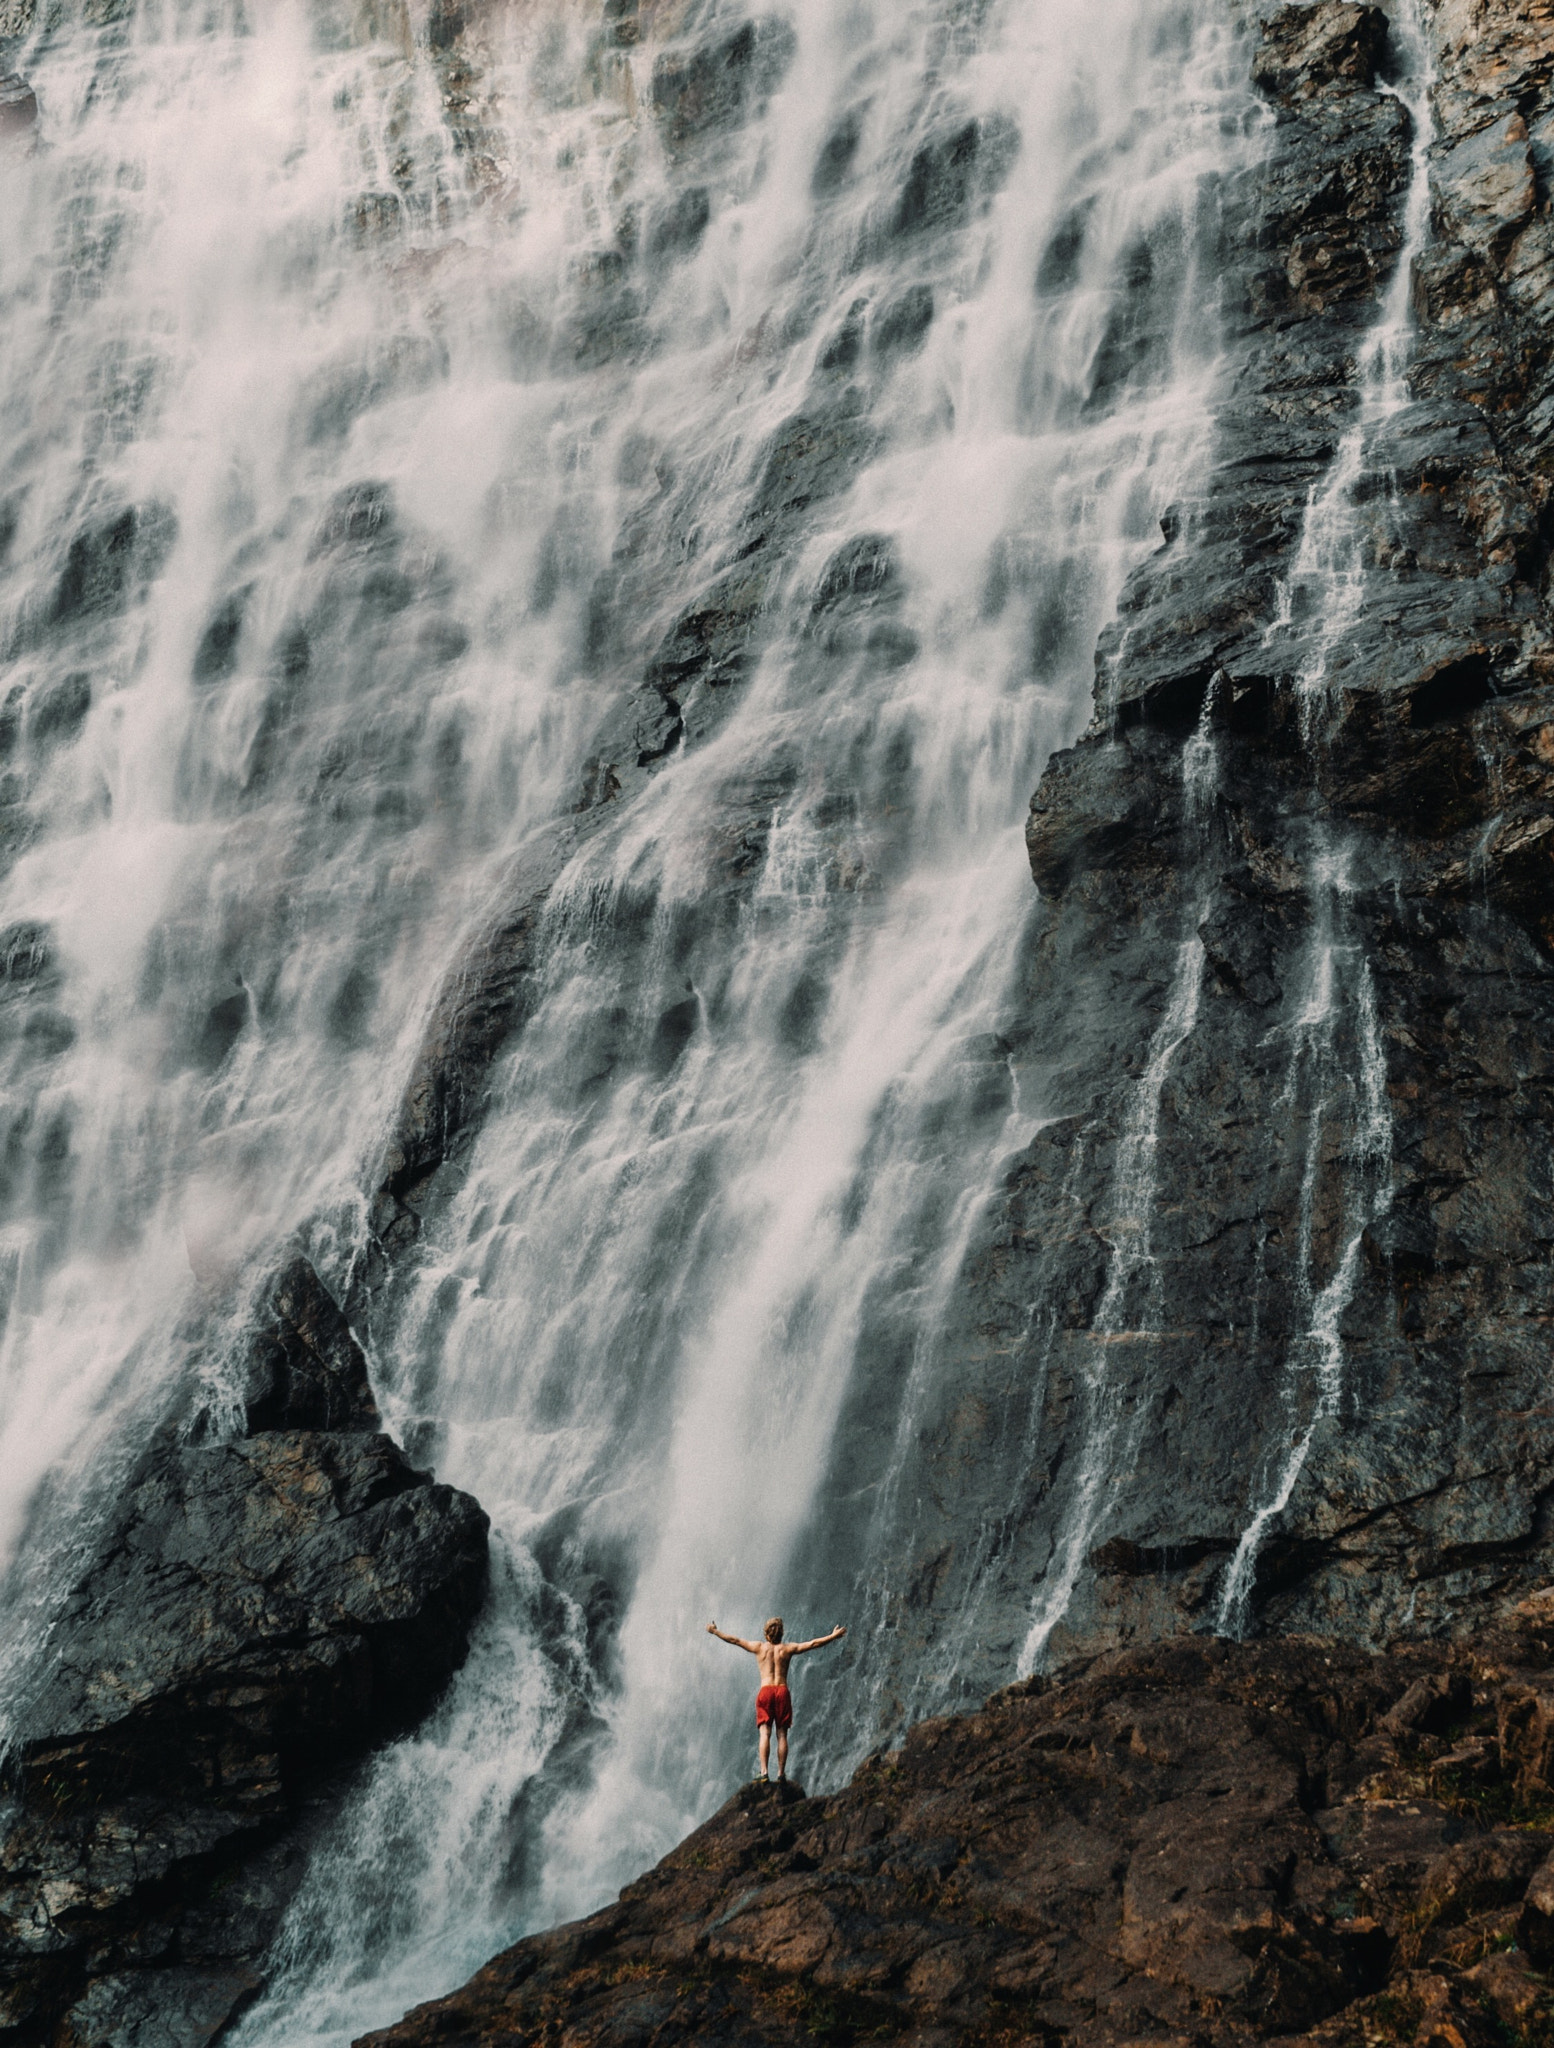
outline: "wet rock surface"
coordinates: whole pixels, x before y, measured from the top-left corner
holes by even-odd
[[[1553,1639],[1546,1602],[1521,1632],[1493,1632],[1457,1649],[1413,1645],[1383,1656],[1313,1637],[1249,1646],[1195,1640],[1130,1649],[996,1695],[979,1714],[922,1723],[829,1798],[750,1785],[603,1912],[511,1948],[459,1991],[365,2041],[412,2044],[864,2041],[1238,2044],[1270,2039],[1344,2048],[1397,2043],[1471,2048],[1548,2038],[1554,2003],[1544,1966],[1554,1955]]]
[[[38,113],[36,96],[26,79],[15,73],[0,74],[0,139],[11,139],[29,133],[36,124]]]
[[[1215,243],[1199,258],[1220,283],[1227,346],[1206,486],[1173,511],[1100,649],[1094,724],[1050,764],[1030,809],[1029,855],[1042,906],[1015,1002],[984,1060],[987,1100],[1039,1104],[1043,1127],[1007,1170],[948,1305],[937,1365],[892,1486],[911,1512],[887,1539],[877,1524],[878,1375],[897,1372],[888,1329],[863,1351],[816,1507],[816,1605],[840,1582],[868,1584],[901,1674],[881,1706],[888,1724],[980,1693],[1022,1661],[1185,1628],[1314,1627],[1377,1643],[1399,1631],[1458,1632],[1549,1573],[1554,1424],[1544,1388],[1553,1229],[1547,1045],[1554,1041],[1554,646],[1548,602],[1554,31],[1542,8],[1459,0],[1424,13],[1434,78],[1425,229],[1406,250],[1419,135],[1398,90],[1402,31],[1382,8],[1328,1],[1252,10],[1249,68],[1269,122],[1261,158],[1217,193]],[[823,661],[910,659],[888,540],[863,534],[795,577],[815,507],[838,504],[870,453],[871,378],[935,318],[934,238],[989,202],[1012,145],[995,131],[924,131],[887,229],[926,275],[858,311],[819,353],[807,397],[752,462],[732,534],[678,575],[673,617],[653,597],[650,532],[676,537],[695,495],[665,451],[644,451],[643,553],[629,521],[618,576],[591,597],[589,659],[633,683],[568,822],[535,840],[497,914],[449,976],[384,1164],[363,1301],[402,1265],[488,1110],[492,1074],[541,999],[555,877],[673,752],[712,733],[766,645],[774,608],[800,602]],[[720,201],[706,152],[781,75],[787,43],[764,16],[728,44],[692,34],[656,62],[654,110],[684,189],[640,246],[700,233]],[[670,942],[700,988],[794,774],[779,747],[759,788],[725,791],[726,832],[708,835],[707,900]],[[1149,343],[1161,281],[1141,258],[1137,304],[1118,308],[1097,356],[1090,406],[1105,406]],[[1397,402],[1376,405],[1378,327],[1400,278],[1413,307]],[[660,1050],[602,1019],[577,1042],[578,1085]],[[845,182],[856,139],[843,124],[815,168],[816,195]],[[1085,226],[1070,222],[1041,260],[1047,285],[1074,270]],[[649,906],[625,896],[608,942],[629,963]]]
[[[47,1643],[39,1681],[14,1733],[0,1805],[0,2040],[15,2044],[204,2043],[260,1990],[262,1961],[351,1760],[422,1713],[460,1662],[485,1587],[487,1519],[474,1501],[414,1470],[379,1426],[360,1349],[310,1265],[298,1256],[279,1272],[262,1302],[249,1361],[248,1435],[215,1443],[160,1436],[133,1475],[96,1561],[64,1608]]]
[[[1554,1455],[1548,1399],[1550,1080],[1545,1049],[1554,1034],[1554,678],[1548,576],[1553,295],[1547,156],[1554,32],[1547,10],[1482,1],[1425,10],[1436,122],[1396,393],[1385,392],[1378,332],[1403,252],[1417,134],[1394,89],[1400,32],[1379,9],[1324,3],[1264,10],[1252,70],[1273,122],[1264,159],[1223,191],[1221,262],[1229,351],[1206,487],[1163,521],[1164,544],[1132,581],[1099,651],[1095,720],[1076,746],[1054,757],[1033,800],[1027,837],[1042,919],[1001,1045],[1021,1094],[1051,1119],[1012,1165],[953,1303],[945,1355],[901,1489],[916,1505],[910,1543],[880,1609],[910,1669],[952,1634],[989,1684],[1014,1661],[1183,1629],[1311,1628],[1377,1644],[1398,1633],[1457,1634],[1549,1574]],[[821,1512],[832,1541],[848,1513],[848,1467]]]

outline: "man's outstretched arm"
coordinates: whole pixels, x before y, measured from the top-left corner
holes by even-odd
[[[723,1632],[715,1623],[707,1624],[707,1632],[723,1641],[753,1654],[758,1654],[758,1644]]]
[[[826,1646],[842,1638],[847,1632],[844,1625],[837,1625],[829,1635],[791,1646],[793,1655],[802,1654]]]

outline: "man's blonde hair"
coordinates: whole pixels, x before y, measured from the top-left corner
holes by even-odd
[[[773,1617],[766,1622],[764,1632],[766,1640],[773,1643],[781,1641],[784,1631],[784,1623],[781,1617]]]

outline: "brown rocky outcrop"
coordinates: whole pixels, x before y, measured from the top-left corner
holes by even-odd
[[[793,2044],[892,2040],[922,2048],[1018,2041],[1222,2048],[1271,2039],[1316,2048],[1493,2048],[1554,2038],[1554,1991],[1542,1970],[1554,1957],[1554,1638],[1547,1609],[1526,1617],[1527,1633],[1495,1632],[1457,1650],[1413,1645],[1379,1656],[1315,1637],[1248,1647],[1197,1639],[1109,1654],[1061,1676],[1007,1689],[974,1715],[927,1722],[864,1764],[846,1790],[822,1799],[750,1785],[608,1908],[577,1924],[518,1943],[452,1996],[421,2008],[360,2048],[495,2048],[495,2044]]]

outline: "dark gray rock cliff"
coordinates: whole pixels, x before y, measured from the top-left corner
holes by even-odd
[[[1543,126],[1551,119],[1554,27],[1541,8],[1455,3],[1424,10],[1435,74],[1429,234],[1414,263],[1405,403],[1365,413],[1367,354],[1403,237],[1414,129],[1387,76],[1397,41],[1381,11],[1326,2],[1270,15],[1253,72],[1277,123],[1265,163],[1225,201],[1232,363],[1203,497],[1176,510],[1099,653],[1096,719],[1077,746],[1053,760],[1032,803],[1028,843],[1046,914],[1012,1040],[1057,1114],[1010,1172],[996,1228],[973,1262],[955,1415],[922,1443],[923,1558],[939,1560],[940,1591],[902,1627],[931,1641],[938,1609],[971,1599],[999,1649],[1016,1643],[1036,1585],[1080,1533],[1073,1601],[1049,1638],[1051,1650],[1186,1628],[1323,1628],[1375,1643],[1398,1633],[1454,1633],[1550,1571],[1554,1412],[1549,1399],[1554,891],[1554,698],[1548,589],[1553,233]],[[1013,1503],[992,1541],[970,1544],[944,1513],[946,1442],[954,1468]],[[1347,557],[1325,567],[1311,541],[1352,430],[1362,445],[1341,494]]]
[[[248,1434],[230,1442],[185,1441],[170,1431],[153,1443],[123,1494],[100,1553],[52,1628],[35,1690],[14,1732],[0,1804],[0,2040],[14,2047],[53,2039],[79,2048],[143,2038],[192,2046],[212,2038],[260,1989],[262,1963],[344,1769],[369,1746],[415,1721],[461,1661],[485,1585],[487,1519],[474,1501],[414,1470],[379,1426],[360,1349],[310,1265],[295,1257],[269,1287],[251,1344]]]

